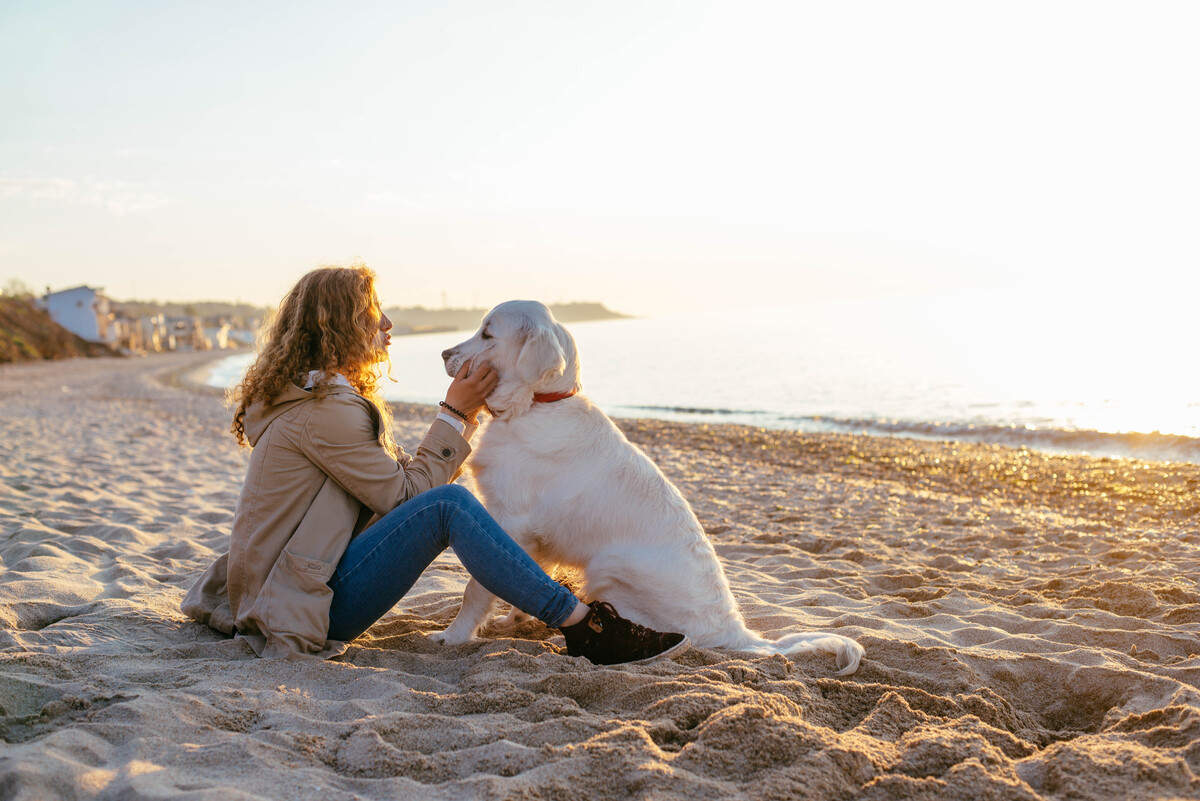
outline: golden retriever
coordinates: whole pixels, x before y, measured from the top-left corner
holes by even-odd
[[[476,335],[442,353],[447,372],[453,377],[464,363],[486,359],[500,373],[500,383],[487,401],[492,418],[481,431],[468,464],[485,506],[507,532],[547,571],[563,566],[582,573],[584,596],[609,601],[626,618],[659,630],[685,633],[696,646],[725,648],[763,654],[820,650],[835,654],[841,675],[855,672],[865,650],[854,640],[832,633],[794,633],[773,642],[746,628],[715,550],[684,497],[645,454],[628,440],[607,417],[580,392],[580,365],[574,339],[543,304],[529,301],[510,301],[490,311]],[[469,642],[492,615],[495,597],[471,579],[457,617],[437,639],[450,644]]]

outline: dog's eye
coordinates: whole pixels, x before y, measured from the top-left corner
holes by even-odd
[[[485,332],[481,334],[481,338],[484,340],[489,340],[493,337],[488,333]]]

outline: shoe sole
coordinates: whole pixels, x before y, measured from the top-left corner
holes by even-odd
[[[668,649],[655,655],[638,660],[631,661],[617,664],[635,665],[647,663],[679,653],[686,650],[690,645],[690,639],[686,636],[680,642]]]

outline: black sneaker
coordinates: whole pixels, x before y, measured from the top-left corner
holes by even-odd
[[[679,633],[662,633],[623,619],[609,602],[594,601],[589,604],[590,610],[581,622],[561,629],[566,641],[568,655],[587,658],[593,663],[603,665],[644,662],[682,650],[688,645],[686,636]]]

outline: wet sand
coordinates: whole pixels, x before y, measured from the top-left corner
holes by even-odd
[[[1006,448],[629,420],[621,425],[686,494],[718,550],[749,625],[771,636],[816,627],[854,636],[868,652],[857,674],[835,678],[832,656],[756,657],[715,649],[693,649],[678,658],[638,666],[600,667],[559,654],[552,632],[535,621],[455,649],[428,640],[451,620],[468,577],[451,553],[440,558],[403,602],[335,662],[269,661],[181,615],[177,603],[202,570],[224,548],[247,457],[235,448],[220,397],[185,380],[208,356],[183,354],[140,359],[81,360],[0,367],[0,798],[257,798],[1120,799],[1200,797],[1200,466],[1048,455]],[[434,410],[398,405],[396,437],[410,447],[420,438]]]

